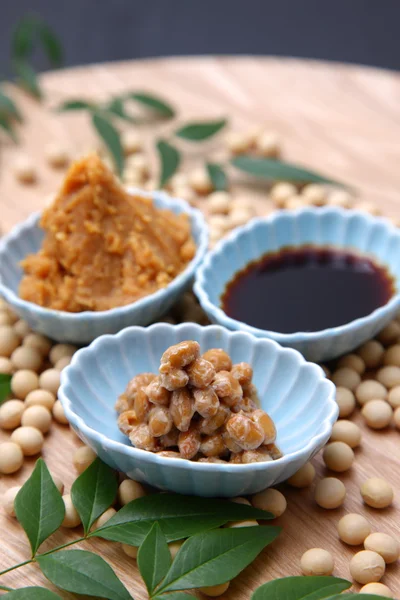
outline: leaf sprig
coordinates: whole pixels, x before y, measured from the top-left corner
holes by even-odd
[[[134,92],[128,92],[120,96],[115,97],[100,106],[78,98],[64,102],[57,110],[63,112],[68,111],[85,110],[92,114],[92,123],[108,150],[120,175],[122,175],[124,164],[124,158],[118,128],[111,122],[115,118],[133,123],[140,124],[141,120],[127,112],[126,103],[132,100],[140,103],[149,110],[152,117],[170,119],[176,115],[175,109],[167,102],[154,95]],[[270,181],[292,181],[299,184],[308,183],[321,183],[333,185],[340,187],[349,187],[344,184],[333,179],[301,167],[275,159],[271,159],[244,154],[233,158],[225,165],[206,161],[206,168],[214,190],[226,190],[228,186],[227,166],[233,167],[246,174]],[[160,188],[164,187],[179,168],[182,161],[182,154],[172,139],[178,139],[193,143],[203,142],[217,135],[228,123],[227,119],[205,121],[193,121],[180,126],[173,131],[168,139],[160,138],[156,140],[156,150],[159,162],[159,184]],[[98,127],[100,119],[102,126]]]
[[[150,600],[191,600],[195,597],[185,591],[226,583],[234,578],[256,558],[260,552],[280,534],[280,528],[268,526],[218,529],[230,521],[253,519],[269,519],[273,517],[270,513],[245,505],[224,501],[165,494],[156,494],[134,500],[121,509],[99,529],[91,531],[94,522],[114,501],[117,491],[116,473],[98,458],[77,478],[71,489],[72,500],[83,522],[84,536],[43,553],[38,553],[41,544],[60,526],[64,516],[64,504],[44,461],[39,458],[31,476],[22,487],[16,498],[15,505],[16,514],[27,535],[32,551],[32,558],[0,572],[0,576],[34,561],[48,580],[59,589],[77,594],[113,600],[130,600],[132,596],[107,562],[99,555],[86,550],[65,548],[93,537],[101,537],[139,547],[137,563],[147,589]],[[259,587],[251,596],[251,600],[345,600],[358,594],[340,595],[352,585],[349,581],[333,577],[287,577],[271,581]],[[34,586],[15,589],[0,585],[0,590],[7,592],[8,600],[61,600],[59,595],[43,587]],[[171,557],[168,541],[185,539],[174,560]],[[363,600],[378,600],[382,597],[363,594]]]
[[[57,109],[60,112],[83,110],[90,113],[92,124],[108,150],[116,167],[118,174],[122,176],[124,165],[124,157],[119,129],[112,123],[115,118],[132,123],[140,124],[144,120],[127,112],[127,103],[131,101],[138,103],[147,110],[151,119],[172,119],[175,115],[175,109],[168,102],[153,94],[140,92],[127,92],[104,103],[96,105],[83,99],[72,99],[61,104]],[[158,154],[160,165],[159,183],[162,188],[178,169],[181,161],[181,152],[168,140],[160,138],[156,142],[156,150]],[[216,135],[227,123],[226,119],[216,121],[194,122],[185,124],[174,131],[172,136],[191,142],[203,141]],[[215,177],[219,177],[220,187],[223,174],[221,166],[217,175],[216,170],[217,166],[213,166]]]
[[[140,106],[151,120],[158,119],[170,119],[176,116],[176,110],[170,103],[154,93],[143,91],[130,91],[112,98],[102,105],[77,98],[66,101],[57,108],[61,112],[83,110],[89,112],[93,127],[107,148],[115,164],[117,172],[122,176],[124,165],[124,155],[119,128],[113,123],[114,119],[139,124],[144,121],[143,116],[131,115],[126,106],[133,103]],[[21,86],[38,99],[42,99],[42,92],[34,69],[31,63],[33,53],[39,47],[44,53],[51,66],[58,67],[63,63],[63,51],[61,43],[49,25],[38,16],[30,15],[20,20],[13,33],[11,51],[13,69]],[[300,167],[277,160],[247,155],[233,157],[226,165],[211,163],[205,165],[214,190],[225,190],[228,186],[226,167],[230,166],[250,175],[271,181],[282,180],[303,183],[314,182],[332,184],[341,187],[349,187],[328,177]],[[218,134],[227,124],[227,119],[189,122],[180,126],[172,132],[171,137],[195,143],[204,141]],[[170,139],[159,138],[156,142],[156,149],[159,160],[159,186],[164,187],[176,172],[181,164],[181,153]],[[0,127],[14,142],[18,141],[14,125],[22,120],[21,114],[11,97],[0,89]]]
[[[210,500],[166,494],[156,494],[135,500],[122,508],[108,521],[97,529],[91,530],[95,520],[113,504],[117,491],[116,473],[98,458],[75,480],[71,490],[72,500],[83,524],[84,536],[68,543],[39,554],[41,544],[61,526],[64,516],[64,504],[44,461],[39,458],[30,477],[22,487],[15,500],[16,515],[28,538],[31,548],[31,558],[0,573],[2,575],[30,563],[35,562],[49,581],[61,590],[115,600],[130,600],[129,592],[105,560],[101,557],[88,551],[65,548],[96,536],[139,547],[138,564],[151,598],[173,599],[171,592],[219,583],[236,576],[252,561],[261,550],[278,536],[280,529],[275,527],[233,529],[217,529],[230,521],[273,518],[270,513],[245,505],[218,500]],[[51,600],[59,596],[42,588],[23,588],[17,591],[2,587],[12,595],[10,599],[35,600],[39,598]],[[168,541],[185,540],[175,560],[171,560]],[[211,574],[207,574],[209,565],[213,566]]]
[[[51,66],[58,67],[62,65],[63,61],[63,50],[60,42],[55,34],[48,24],[42,19],[37,16],[27,16],[20,20],[13,33],[11,50],[12,58],[12,65],[20,84],[30,93],[38,99],[42,99],[42,92],[38,82],[36,73],[31,64],[32,55],[36,48],[40,46]]]
[[[127,103],[133,101],[145,108],[153,119],[168,119],[175,116],[175,109],[168,103],[157,96],[142,92],[129,92],[115,97],[103,104],[96,104],[79,98],[66,101],[57,108],[58,112],[83,111],[89,112],[92,125],[110,153],[118,173],[121,177],[124,166],[124,154],[122,146],[120,132],[113,122],[115,118],[132,123],[141,123],[139,117],[133,116],[127,112]],[[174,164],[173,158],[168,154],[165,163]],[[168,153],[170,149],[166,142],[161,151]],[[171,167],[167,167],[164,178],[168,179]],[[175,168],[179,166],[179,158]],[[176,153],[175,149],[171,148]]]
[[[37,75],[31,63],[32,56],[39,45],[42,49],[50,65],[54,67],[62,66],[63,59],[63,50],[61,44],[56,35],[47,23],[42,19],[36,16],[26,16],[19,21],[12,35],[11,50],[11,65],[12,71],[16,77],[17,83],[37,99],[42,99],[43,95],[38,80]],[[16,143],[18,139],[15,129],[15,124],[23,121],[22,116],[13,99],[0,88],[0,128]]]

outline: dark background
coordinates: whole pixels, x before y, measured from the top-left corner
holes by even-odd
[[[30,12],[39,14],[47,20],[57,32],[65,49],[67,65],[152,56],[192,54],[263,54],[291,56],[360,63],[395,69],[400,68],[400,0],[390,0],[262,0],[22,0],[0,0],[0,74],[7,73],[11,31],[18,19]],[[39,59],[38,67],[44,66]]]

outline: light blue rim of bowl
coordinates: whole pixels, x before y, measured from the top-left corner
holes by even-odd
[[[268,469],[273,464],[286,465],[305,455],[309,455],[326,440],[338,416],[339,409],[335,399],[336,389],[333,383],[327,379],[321,367],[308,361],[296,350],[283,347],[273,340],[256,338],[250,334],[244,332],[228,331],[228,335],[246,335],[251,343],[272,345],[279,354],[289,353],[296,357],[297,361],[302,365],[306,364],[330,386],[330,393],[326,400],[331,409],[329,413],[324,419],[324,427],[318,434],[312,437],[306,445],[297,451],[286,454],[281,458],[270,462],[264,462],[245,464],[226,464],[201,463],[175,458],[162,457],[157,454],[133,447],[111,439],[86,424],[83,419],[74,412],[71,402],[66,393],[66,388],[72,384],[69,378],[69,371],[79,367],[80,357],[88,353],[95,353],[98,347],[114,339],[121,339],[127,331],[146,329],[149,335],[154,331],[166,329],[172,327],[179,329],[184,329],[187,323],[174,326],[162,323],[157,323],[147,327],[134,326],[126,328],[118,333],[113,335],[108,334],[100,336],[88,346],[77,351],[74,355],[71,362],[61,373],[61,384],[58,395],[70,424],[84,435],[87,439],[93,439],[104,448],[132,457],[138,460],[163,466],[168,465],[184,470],[189,468],[199,472],[206,470],[217,473],[221,471],[232,473],[243,472],[247,470],[263,471]],[[225,329],[219,325],[210,325],[206,328],[218,330]]]
[[[362,216],[367,224],[379,223],[384,224],[390,235],[396,236],[400,241],[400,231],[386,218],[372,216],[364,212],[337,207],[307,208],[309,207],[292,210],[279,210],[274,214],[266,217],[254,218],[245,225],[234,230],[227,236],[218,242],[213,250],[209,251],[197,272],[194,287],[194,291],[203,309],[214,321],[230,330],[238,330],[247,332],[259,338],[266,337],[286,346],[303,342],[319,341],[323,337],[336,337],[362,327],[388,313],[400,309],[400,293],[399,288],[400,280],[391,273],[395,280],[396,286],[396,292],[385,305],[379,307],[366,316],[356,319],[344,325],[311,332],[300,331],[289,334],[281,333],[276,331],[260,329],[230,317],[218,306],[211,301],[207,289],[207,272],[214,269],[213,261],[215,257],[222,254],[228,254],[230,249],[235,245],[240,245],[241,237],[259,227],[263,227],[279,219],[283,216],[295,218],[301,215],[320,216],[327,214],[338,215],[347,220],[356,215]],[[364,255],[368,254],[361,249],[354,245],[351,249]],[[374,257],[377,264],[381,264],[380,260],[372,254],[368,255]],[[306,243],[313,244],[313,240]],[[237,268],[237,270],[241,269],[244,265]],[[224,283],[229,283],[230,279]]]
[[[192,207],[184,200],[170,196],[166,193],[161,191],[148,192],[137,188],[126,187],[128,193],[134,195],[152,199],[158,208],[169,209],[177,213],[186,213],[190,218],[192,235],[195,225],[199,231],[199,242],[196,246],[196,253],[194,257],[186,267],[171,283],[151,294],[140,299],[133,303],[104,311],[84,311],[77,313],[66,312],[43,307],[22,299],[12,290],[3,283],[0,274],[0,294],[11,304],[24,310],[33,308],[38,315],[45,317],[61,318],[72,323],[76,323],[83,319],[101,320],[105,317],[112,315],[125,315],[130,313],[133,307],[140,309],[146,309],[152,302],[161,298],[167,293],[173,292],[181,287],[187,279],[192,277],[206,254],[208,246],[208,228],[204,216],[200,210]],[[0,239],[0,260],[2,253],[7,252],[7,247],[9,243],[23,235],[25,231],[38,226],[38,222],[41,216],[41,212],[34,212],[26,220],[16,225],[11,232]]]

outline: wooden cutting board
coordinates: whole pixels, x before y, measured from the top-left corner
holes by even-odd
[[[42,208],[62,180],[63,172],[53,170],[46,164],[44,146],[56,139],[79,155],[94,147],[97,141],[89,125],[87,115],[78,113],[58,115],[52,109],[65,99],[80,97],[103,100],[127,90],[147,90],[156,92],[173,102],[177,109],[179,120],[227,116],[236,131],[262,126],[277,132],[281,138],[285,158],[349,183],[358,188],[362,200],[375,202],[386,215],[400,218],[400,75],[388,71],[308,61],[244,57],[246,58],[189,58],[150,60],[98,65],[47,73],[42,79],[47,101],[41,106],[18,90],[13,94],[26,117],[20,132],[21,144],[18,148],[4,141],[0,150],[0,225],[5,232],[31,212]],[[328,512],[318,508],[313,499],[313,488],[298,491],[282,485],[288,501],[288,510],[277,522],[285,528],[281,537],[232,583],[224,599],[248,600],[253,589],[272,578],[299,574],[299,560],[305,550],[312,547],[326,548],[335,555],[335,575],[350,578],[348,562],[355,551],[338,540],[336,526],[339,518],[348,512],[358,512],[369,518],[374,531],[384,531],[400,538],[400,432],[393,430],[378,432],[368,431],[357,414],[354,419],[362,426],[363,438],[352,470],[340,476],[347,488],[347,498],[342,508]],[[71,455],[80,442],[69,428],[53,424],[43,450],[43,456],[52,472],[63,479],[68,490],[75,476]],[[147,597],[134,560],[125,556],[117,544],[95,540],[82,547],[99,552],[114,568],[136,600],[143,600]],[[14,520],[0,513],[1,550],[0,555],[0,571],[29,557],[28,545],[22,530]],[[382,512],[363,506],[358,487],[366,477],[384,476],[397,489],[393,507]],[[264,186],[258,183],[246,184],[243,179],[232,175],[234,197],[253,198],[260,214],[271,209]],[[33,157],[38,170],[38,182],[25,187],[16,182],[12,169],[13,160],[21,151]],[[34,564],[1,577],[0,584],[15,587],[46,583]],[[185,167],[190,168],[207,158],[220,156],[221,143],[214,141],[186,151]],[[35,464],[32,458],[26,461],[22,470],[15,475],[0,477],[0,493],[26,479]],[[389,565],[383,580],[400,599],[400,565]],[[167,124],[142,130],[151,156],[154,135],[167,135],[173,125]],[[54,534],[51,545],[59,545],[79,536],[79,530]],[[314,461],[319,478],[327,473],[318,456]],[[0,441],[5,441],[9,435],[0,431]],[[46,541],[43,550],[51,547]]]

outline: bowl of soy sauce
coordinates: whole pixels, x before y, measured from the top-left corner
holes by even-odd
[[[207,255],[196,276],[195,293],[211,321],[233,330],[243,330],[257,336],[270,338],[285,346],[297,349],[309,360],[318,361],[330,360],[350,351],[371,338],[391,320],[400,309],[400,231],[386,219],[374,217],[362,212],[332,207],[279,211],[270,217],[254,219],[225,238]]]

